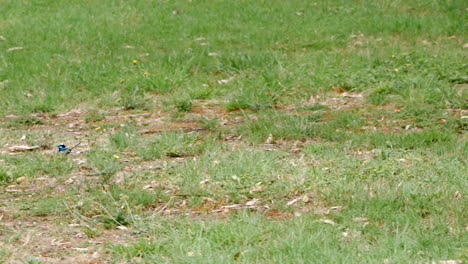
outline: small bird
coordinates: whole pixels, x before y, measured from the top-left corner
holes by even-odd
[[[81,142],[78,142],[77,144],[70,148],[67,147],[63,144],[59,144],[58,147],[59,150],[57,151],[61,154],[65,154],[66,155],[70,154],[73,149],[78,146]]]

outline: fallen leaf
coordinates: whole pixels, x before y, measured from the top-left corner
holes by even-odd
[[[204,185],[209,182],[209,179],[206,179],[201,181],[200,182],[199,184],[201,185]]]
[[[64,182],[65,184],[69,185],[75,183],[75,177],[71,176],[73,177],[71,177]]]
[[[273,144],[274,143],[274,139],[272,135],[273,134],[269,134],[268,138],[265,140],[265,143],[268,144]]]
[[[16,183],[21,184],[25,183],[26,181],[27,183],[27,177],[23,176],[20,177],[16,179]]]
[[[90,250],[88,249],[90,248],[71,248],[73,249],[81,252],[86,251]]]
[[[301,197],[297,197],[299,198],[296,198],[292,200],[287,203],[288,206],[292,205],[296,203],[303,198]]]
[[[463,260],[442,260],[438,262],[432,262],[432,264],[462,264],[463,262]]]
[[[354,217],[353,220],[355,222],[361,222],[366,223],[370,220],[368,218],[362,217]]]
[[[331,211],[340,212],[343,208],[343,206],[335,206],[328,208],[327,213],[328,215]]]
[[[7,49],[7,52],[15,51],[16,50],[21,50],[25,48],[23,47],[14,47]]]
[[[55,246],[61,246],[69,244],[71,244],[71,242],[63,242],[63,239],[58,240],[56,239],[52,239],[50,243],[50,245]]]
[[[341,94],[343,97],[356,98],[363,98],[363,94],[361,93],[351,93],[345,92]]]
[[[215,200],[209,197],[201,197],[203,200],[209,202],[214,203],[215,201]]]
[[[262,191],[266,189],[266,187],[261,185],[257,185],[253,187],[251,191],[254,192]]]
[[[229,209],[240,208],[241,205],[239,204],[233,204],[231,205],[226,205],[221,207],[224,208]]]
[[[29,244],[29,243],[31,239],[31,233],[29,232],[28,231],[27,235],[24,240],[23,245],[25,245]]]
[[[319,221],[319,222],[328,224],[333,225],[337,224],[333,221],[329,219],[321,219],[317,221]]]
[[[18,186],[14,185],[10,185],[6,187],[6,192],[14,192],[12,193],[17,192],[23,192],[23,190],[15,188]]]
[[[260,200],[257,198],[255,198],[247,202],[246,203],[247,206],[253,206]]]
[[[219,80],[217,81],[219,85],[220,84],[226,84],[233,80],[235,78],[233,77],[229,77],[231,78]]]

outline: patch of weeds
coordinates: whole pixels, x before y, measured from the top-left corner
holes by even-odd
[[[5,169],[1,168],[0,169],[0,184],[7,184],[15,180],[15,179],[11,174],[10,172]]]
[[[175,111],[177,112],[172,112],[170,115],[172,123],[173,122],[182,122],[186,120],[187,116],[187,112],[183,112]]]
[[[25,176],[32,177],[38,174],[44,174],[51,177],[62,177],[66,175],[72,171],[75,165],[74,165],[73,161],[70,160],[64,155],[43,156],[42,154],[38,153],[30,153],[23,155],[19,156],[6,156],[4,160],[7,165],[11,166],[10,171],[10,177],[15,179],[21,176]]]
[[[344,112],[339,112],[337,113],[329,119],[324,121],[328,124],[334,128],[353,129],[358,128],[365,123],[365,121],[362,116],[357,113],[352,112],[348,111],[342,111]]]
[[[343,146],[337,143],[327,142],[315,142],[305,145],[302,149],[301,153],[308,155],[312,155],[315,157],[332,157],[338,155],[344,155]]]
[[[262,89],[258,91],[252,88],[253,89],[244,89],[239,93],[233,96],[229,101],[226,106],[227,110],[231,111],[241,109],[250,109],[254,111],[258,111],[267,109],[274,108],[278,101],[278,97],[271,93],[267,91],[262,90]]]
[[[324,139],[342,142],[347,140],[359,128],[365,123],[363,117],[357,113],[345,111],[336,113],[327,119],[324,118],[324,113],[320,112],[303,115],[291,115],[287,113],[279,112],[267,111],[259,114],[256,118],[248,120],[237,128],[237,133],[247,136],[255,142],[260,142],[265,139],[271,134],[274,138],[291,139],[301,139],[318,137]]]
[[[297,116],[281,112],[266,111],[267,112],[260,112],[256,119],[250,119],[248,120],[237,128],[237,132],[248,137],[255,142],[261,142],[267,138],[271,134],[274,138],[293,139],[302,139],[308,137],[312,128],[314,123],[320,120],[321,115]]]
[[[123,187],[116,185],[111,185],[108,190],[108,195],[98,195],[95,199],[96,201],[100,201],[104,204],[108,204],[112,201],[116,202],[129,208],[126,208],[133,211],[138,211],[150,207],[155,204],[162,195],[157,189],[150,191],[142,190],[140,186],[134,186],[128,185]]]
[[[433,127],[435,125],[442,125],[438,121],[442,119],[450,119],[444,112],[444,110],[440,108],[433,105],[415,104],[408,104],[403,107],[400,111],[394,114],[394,118],[399,118],[403,119],[412,120],[415,125],[425,127],[425,126],[429,127]]]
[[[296,169],[283,159],[286,154],[276,151],[272,151],[268,152],[243,150],[244,151],[226,152],[214,151],[206,152],[199,157],[196,161],[189,160],[182,166],[175,167],[167,173],[171,175],[177,175],[176,183],[180,188],[180,193],[191,195],[191,194],[208,196],[221,198],[228,194],[231,202],[238,202],[244,200],[248,197],[258,195],[259,193],[248,192],[255,186],[262,185],[264,190],[270,187],[270,182],[275,182],[275,187],[270,190],[285,188],[285,184],[294,184],[294,180],[289,178],[287,182],[282,182],[282,175],[291,175]],[[200,180],[210,179],[203,187],[200,187]]]
[[[41,119],[34,117],[18,117],[20,118],[15,118],[4,122],[2,126],[4,126],[8,128],[21,128],[44,124],[44,123]]]
[[[89,166],[95,173],[101,177],[101,183],[105,184],[109,183],[111,179],[119,170],[123,168],[123,166],[115,154],[111,152],[102,150],[91,150],[86,153],[87,164],[89,164]]]
[[[218,119],[210,119],[202,117],[199,121],[201,128],[211,131],[215,131],[219,124],[219,123]]]
[[[30,145],[34,146],[38,146],[42,149],[51,149],[51,148],[54,144],[54,134],[49,130],[48,130],[44,132],[33,132],[26,136],[26,137],[25,141]]]
[[[207,99],[211,97],[213,93],[213,89],[207,86],[207,87],[204,86],[200,88],[190,89],[188,92],[190,98],[195,99]]]
[[[103,120],[105,119],[105,115],[97,110],[91,110],[87,112],[87,113],[84,117],[85,122],[88,123],[98,122]]]
[[[138,86],[134,86],[136,87],[133,89],[124,89],[121,93],[120,100],[120,104],[124,109],[128,110],[139,109],[144,110],[148,110],[150,107],[150,101],[146,98],[144,93],[140,90]]]
[[[145,160],[149,160],[161,158],[164,154],[164,150],[161,146],[157,144],[157,141],[153,141],[142,144],[141,143],[141,147],[136,149],[136,152],[138,156]]]
[[[466,89],[466,84],[464,85],[460,85],[453,87],[452,93],[450,94],[449,99],[450,104],[452,109],[453,108],[466,109],[468,108],[468,101],[464,98],[468,98],[468,89]]]
[[[119,211],[119,212],[111,214],[103,215],[98,218],[97,218],[100,223],[104,224],[104,228],[109,229],[115,228],[117,226],[126,226],[130,225],[132,221],[129,217],[128,215],[121,211]]]
[[[122,259],[127,259],[142,258],[151,257],[154,253],[160,251],[163,246],[158,242],[141,238],[140,237],[137,241],[128,245],[118,244],[114,244],[110,245],[107,249],[112,255],[117,256]]]
[[[75,206],[79,213],[93,218],[99,223],[103,223],[105,228],[112,228],[119,225],[130,225],[135,220],[134,215],[154,205],[159,200],[162,195],[160,191],[143,191],[139,185],[138,187],[127,185],[123,187],[113,184],[106,187],[106,191],[98,189],[92,189],[88,190],[88,197],[91,197],[83,202],[81,206]]]
[[[109,141],[112,147],[122,151],[139,147],[139,135],[136,131],[134,127],[129,125],[126,125],[126,126],[122,128],[117,132],[114,134],[109,136]]]
[[[0,251],[0,262],[2,263],[6,263],[6,261],[12,254],[9,250],[1,248]]]
[[[177,110],[177,111],[182,112],[191,112],[192,110],[193,103],[191,99],[187,98],[180,98],[182,99],[178,99],[174,100],[174,104]]]
[[[438,143],[448,144],[452,144],[456,142],[456,135],[452,132],[445,130],[431,129],[427,129],[420,132],[409,132],[397,134],[395,133],[385,133],[381,132],[371,133],[360,133],[350,137],[352,144],[358,146],[366,145],[370,147],[404,149],[408,149],[428,147]]]
[[[175,85],[171,79],[167,77],[163,77],[159,75],[154,74],[150,74],[147,76],[142,80],[138,81],[144,91],[163,94],[168,93],[174,90]]]
[[[232,53],[219,57],[219,65],[216,67],[221,71],[227,71],[242,72],[243,70],[260,69],[265,68],[263,67],[270,68],[276,66],[279,62],[276,56],[266,53],[255,53],[251,54],[243,53]]]
[[[43,197],[39,199],[32,204],[32,207],[28,212],[35,216],[39,216],[41,217],[58,215],[65,212],[67,210],[63,202],[63,197],[56,197],[52,196],[50,197]]]
[[[329,108],[328,106],[316,103],[316,104],[311,105],[307,106],[302,106],[297,109],[300,111],[313,111],[324,110],[328,110]]]
[[[393,138],[391,137],[389,138],[390,144],[394,145],[400,148],[408,148],[427,147],[432,145],[436,143],[449,143],[455,141],[456,137],[453,133],[444,130],[428,129],[421,132],[406,133],[397,135]]]
[[[48,113],[52,112],[56,110],[56,107],[53,105],[52,100],[48,100],[42,101],[38,100],[40,101],[35,101],[31,103],[30,107],[30,111],[34,113]]]
[[[309,131],[309,136],[314,137],[319,137],[323,139],[340,142],[344,142],[357,133],[361,126],[365,124],[366,121],[360,114],[349,111],[345,111],[341,112],[338,112],[331,117],[327,119],[321,119],[320,122],[315,124]]]
[[[373,104],[378,105],[382,105],[388,102],[388,96],[391,92],[389,87],[385,85],[381,85],[381,86],[375,89],[369,94],[367,96],[367,101]]]
[[[35,257],[31,255],[29,255],[29,257],[28,255],[24,261],[25,264],[43,264],[43,262],[39,260]]]
[[[163,156],[174,157],[180,157],[189,155],[193,155],[200,152],[205,150],[209,143],[212,138],[208,137],[201,141],[199,141],[198,134],[190,134],[174,132],[163,132],[157,140],[150,141],[145,144],[141,148],[137,149],[137,155],[147,160],[151,159],[160,158]]]
[[[88,238],[93,238],[98,237],[103,233],[97,228],[93,228],[88,226],[84,226],[81,230]]]

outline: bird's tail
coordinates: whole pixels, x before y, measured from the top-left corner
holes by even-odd
[[[81,144],[81,141],[76,144],[71,148],[70,147],[70,151],[74,149],[76,147]]]

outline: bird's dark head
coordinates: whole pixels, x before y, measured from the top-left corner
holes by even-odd
[[[58,147],[59,151],[64,151],[68,148],[63,144],[59,144]]]

